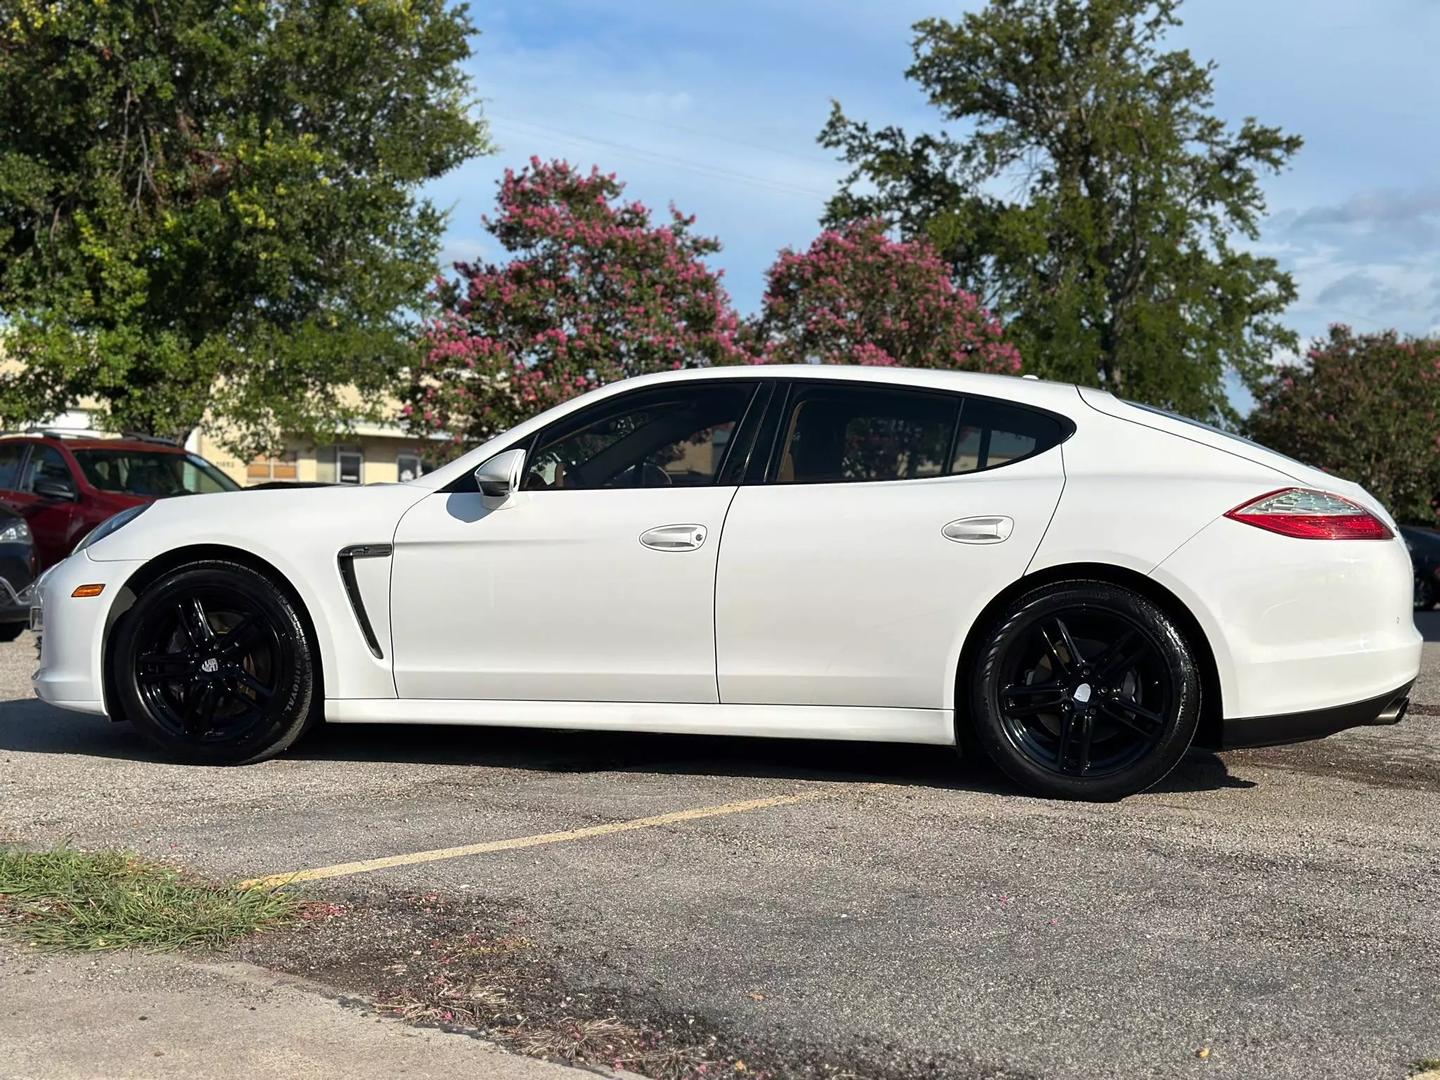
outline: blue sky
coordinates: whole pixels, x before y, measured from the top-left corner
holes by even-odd
[[[754,311],[763,287],[763,274],[782,245],[804,246],[815,236],[820,210],[844,169],[813,141],[836,97],[852,117],[934,129],[938,118],[902,74],[910,59],[910,25],[922,16],[955,14],[981,5],[909,0],[739,0],[725,3],[643,0],[496,0],[471,7],[480,30],[470,68],[500,152],[465,166],[432,185],[430,195],[452,211],[444,259],[501,258],[481,225],[502,171],[537,154],[617,171],[632,195],[660,208],[673,201],[726,246],[715,259],[740,310]],[[1248,114],[1304,136],[1307,144],[1286,172],[1265,181],[1270,213],[1259,246],[1295,273],[1301,298],[1288,312],[1288,323],[1307,337],[1340,320],[1363,330],[1440,331],[1440,91],[1440,3],[1435,0],[1189,0],[1171,42],[1217,62],[1216,105],[1221,115],[1236,122]]]

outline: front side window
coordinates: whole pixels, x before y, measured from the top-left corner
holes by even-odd
[[[813,483],[882,481],[944,476],[961,401],[957,396],[853,385],[799,386],[790,402],[776,478],[780,483]]]
[[[20,487],[25,491],[33,491],[37,480],[52,480],[73,486],[74,482],[69,468],[61,454],[51,447],[40,444],[33,447]]]
[[[674,388],[634,395],[587,410],[551,433],[545,433],[528,459],[524,487],[528,490],[592,489],[710,485],[715,483],[730,441],[755,391],[752,383],[729,383],[721,385]]]
[[[238,486],[231,478],[197,455],[182,452],[123,449],[92,449],[73,451],[87,482],[101,491],[153,497],[237,490]]]

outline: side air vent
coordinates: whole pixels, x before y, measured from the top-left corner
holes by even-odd
[[[383,659],[383,654],[366,610],[358,585],[354,568],[354,560],[360,558],[382,558],[391,556],[393,547],[389,544],[362,544],[348,546],[339,552],[337,559],[340,574],[346,593],[362,635],[371,653],[378,659]]]

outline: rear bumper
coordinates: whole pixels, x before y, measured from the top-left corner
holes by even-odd
[[[1225,720],[1221,728],[1221,745],[1212,749],[1224,750],[1278,745],[1323,738],[1354,727],[1396,724],[1403,718],[1409,705],[1409,695],[1414,679],[1395,690],[1357,702],[1301,712]]]

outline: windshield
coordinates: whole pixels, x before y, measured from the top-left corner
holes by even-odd
[[[125,449],[75,450],[75,456],[87,480],[95,487],[103,491],[142,496],[162,497],[180,494],[210,493],[238,490],[239,485],[202,458],[190,453]]]

